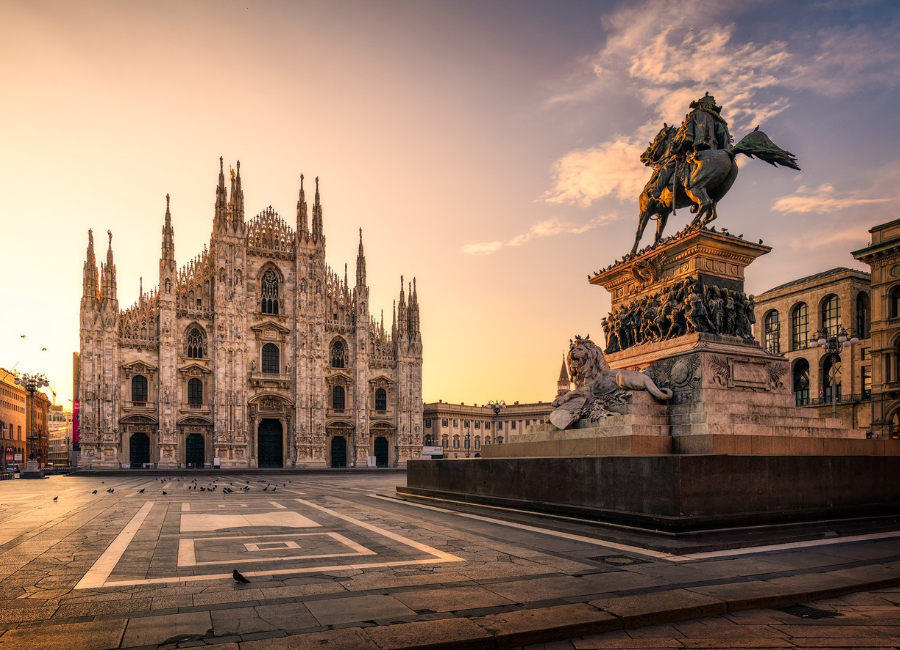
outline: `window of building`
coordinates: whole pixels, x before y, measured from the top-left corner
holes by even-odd
[[[832,392],[834,392],[834,398],[838,401],[841,397],[841,386],[842,382],[841,373],[841,360],[839,355],[834,361],[830,355],[825,360],[823,367],[823,398],[826,403],[832,401]]]
[[[516,430],[517,421],[512,421],[511,424],[511,428],[512,430]]]
[[[865,400],[871,399],[872,383],[871,366],[863,366],[861,369],[861,377],[862,399]]]
[[[274,270],[270,268],[263,275],[261,281],[261,304],[260,311],[263,313],[273,314],[277,315],[279,313],[278,294],[278,277]]]
[[[458,429],[459,423],[458,419],[454,419],[453,422],[453,427]]]
[[[771,352],[776,354],[780,354],[780,332],[779,313],[775,310],[771,310],[765,315],[764,322],[764,344],[766,349]]]
[[[197,298],[196,301],[196,305],[197,309],[202,309],[202,300],[201,298]]]
[[[465,420],[464,423],[464,427],[466,428],[470,428],[470,422],[469,420]]]
[[[864,361],[870,358],[870,348],[868,347],[862,347],[860,355],[861,361]]]
[[[503,429],[503,422],[501,421],[499,422],[497,422],[497,430],[499,431]]]
[[[263,373],[275,374],[279,373],[280,365],[279,361],[280,352],[278,346],[273,343],[265,343],[262,348],[262,359],[261,368]]]
[[[485,422],[484,425],[485,430],[490,430],[491,428],[491,423],[489,422]]]
[[[198,406],[202,404],[203,400],[203,389],[202,380],[195,378],[191,378],[188,383],[188,401],[190,405]]]
[[[442,418],[442,422],[441,426],[445,428],[449,426],[448,422],[448,418]]]
[[[375,407],[376,411],[387,411],[387,395],[386,390],[382,388],[378,388],[375,392]],[[430,426],[430,420],[428,420],[425,426]]]
[[[895,318],[900,317],[900,284],[892,288],[889,293],[889,310],[890,318]]]
[[[142,375],[137,375],[132,378],[131,386],[132,392],[132,402],[146,402],[148,398],[148,383],[146,378]]]
[[[204,358],[204,343],[202,331],[198,327],[194,327],[189,330],[187,337],[187,358]]]
[[[484,440],[484,444],[491,444],[491,437],[489,436],[485,436]]]
[[[343,411],[345,407],[345,389],[341,386],[335,386],[332,391],[332,408],[336,411]]]
[[[431,428],[432,424],[432,419],[430,418],[426,418],[425,421],[425,428]]]
[[[809,342],[809,333],[808,308],[806,303],[800,303],[794,307],[791,313],[791,331],[792,339],[791,350],[807,349]]]
[[[481,422],[479,421],[475,421],[474,426],[474,427],[476,430],[480,430],[481,426]]]
[[[449,446],[449,442],[447,437],[446,435],[442,437],[441,446],[446,450]]]
[[[793,372],[793,389],[796,405],[801,406],[808,405],[810,401],[809,387],[810,389],[809,364],[807,360],[801,358],[794,363]]]
[[[826,297],[822,303],[821,314],[821,328],[827,332],[829,336],[837,335],[840,324],[840,302],[839,297],[833,294]]]
[[[459,436],[454,436],[453,441],[453,448],[456,449],[460,448],[460,440]]]
[[[498,436],[496,439],[496,443],[498,444],[502,444],[503,442],[503,438],[502,436]]]
[[[870,327],[870,318],[869,297],[866,292],[862,291],[857,294],[856,301],[856,326],[855,333],[857,337],[861,339],[868,338]]]
[[[338,340],[332,344],[331,351],[331,367],[336,368],[345,368],[347,364],[347,356],[346,347],[342,341]]]

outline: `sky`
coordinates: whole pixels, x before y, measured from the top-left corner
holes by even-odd
[[[389,320],[402,277],[417,279],[424,350],[424,400],[472,403],[552,400],[567,342],[577,334],[601,338],[600,320],[609,310],[608,294],[586,278],[630,250],[638,217],[637,196],[651,173],[638,158],[663,121],[679,124],[694,98],[713,93],[737,140],[757,125],[799,160],[800,172],[743,159],[736,184],[719,205],[719,225],[775,248],[747,269],[746,291],[753,293],[835,266],[862,268],[848,252],[867,245],[869,227],[899,217],[900,138],[896,129],[900,90],[900,4],[891,1],[739,2],[692,0],[681,2],[376,1],[278,2],[60,2],[0,0],[0,310],[0,367],[47,374],[61,404],[72,398],[72,352],[79,350],[78,313],[88,228],[98,236],[97,258],[105,257],[106,230],[112,230],[120,308],[136,302],[141,277],[145,290],[156,287],[166,193],[170,194],[178,266],[199,253],[211,234],[219,155],[231,166],[240,160],[247,220],[270,205],[293,226],[300,174],[320,177],[328,264],[354,271],[359,228],[363,229],[372,312]],[[669,220],[672,233],[690,216],[685,209]]]

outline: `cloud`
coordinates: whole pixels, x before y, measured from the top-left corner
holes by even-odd
[[[884,203],[895,200],[891,198],[863,198],[853,193],[838,193],[831,184],[823,184],[816,188],[811,188],[807,186],[800,186],[794,194],[777,199],[771,209],[786,214],[794,212],[801,213],[830,213],[850,208],[873,204]]]
[[[740,42],[735,38],[736,26],[729,18],[730,4],[705,0],[678,2],[652,1],[633,4],[604,18],[607,39],[596,55],[577,60],[578,71],[568,77],[545,104],[551,108],[596,102],[605,93],[632,95],[645,112],[646,120],[635,129],[635,135],[617,135],[596,146],[564,154],[553,167],[553,187],[539,198],[545,202],[588,206],[600,199],[635,200],[650,172],[640,166],[637,157],[664,122],[681,124],[690,102],[707,91],[714,92],[733,133],[739,136],[759,124],[764,125],[790,106],[789,91],[802,88],[822,95],[845,95],[867,87],[900,85],[900,49],[894,37],[895,26],[889,23],[848,28],[843,25],[816,33],[814,39],[797,39],[798,46],[808,51],[791,50],[787,42]]]
[[[528,231],[516,235],[507,242],[498,241],[468,244],[462,247],[463,253],[470,255],[490,255],[505,246],[514,247],[522,246],[533,239],[568,234],[582,234],[600,226],[607,224],[618,219],[618,214],[611,213],[601,215],[585,223],[580,224],[555,218],[548,219],[537,223],[531,226]]]
[[[635,199],[640,193],[650,174],[640,161],[640,156],[646,145],[642,146],[632,139],[621,137],[596,147],[570,152],[556,162],[554,187],[540,198],[548,203],[571,204],[587,207],[596,200],[611,195],[622,200]]]
[[[606,87],[634,92],[649,111],[650,118],[638,128],[635,136],[620,135],[597,146],[564,154],[555,164],[553,187],[540,197],[542,201],[587,206],[605,197],[634,201],[651,173],[638,160],[646,146],[645,142],[656,134],[663,122],[680,124],[690,102],[702,94],[701,89],[715,89],[721,102],[727,99],[726,114],[734,130],[747,130],[785,110],[790,104],[785,97],[757,98],[758,91],[778,85],[783,75],[791,72],[784,42],[735,44],[733,37],[736,25],[713,23],[703,26],[686,18],[701,15],[716,17],[716,6],[710,3],[696,1],[692,3],[650,3],[618,12],[607,20],[609,35],[604,47],[589,63],[594,79],[590,81],[578,80],[579,87],[558,93],[547,102],[551,105],[584,101]]]
[[[497,251],[497,250],[503,246],[503,242],[495,241],[491,242],[469,244],[465,245],[462,250],[465,254],[474,255],[487,255]]]

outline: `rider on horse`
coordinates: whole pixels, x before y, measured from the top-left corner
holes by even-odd
[[[664,190],[672,185],[672,177],[677,167],[682,167],[686,158],[691,152],[713,149],[724,149],[730,146],[733,140],[726,121],[720,115],[721,107],[716,105],[714,97],[706,93],[704,97],[690,104],[691,112],[687,114],[681,126],[676,133],[671,145],[660,161],[651,181],[653,187],[649,185],[652,197],[659,198]]]

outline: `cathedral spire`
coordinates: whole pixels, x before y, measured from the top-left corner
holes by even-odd
[[[359,242],[358,255],[356,265],[356,283],[358,287],[365,287],[366,283],[366,266],[363,243],[362,236],[362,228],[359,228],[359,234],[360,238]]]
[[[164,225],[162,231],[162,251],[161,262],[171,262],[174,269],[174,232],[171,224],[170,203],[170,197],[168,193],[166,196],[166,209]]]
[[[558,389],[557,398],[569,392],[570,388],[570,381],[566,364],[565,356],[564,355],[557,385]]]
[[[397,315],[398,323],[398,333],[402,335],[407,332],[408,324],[408,319],[407,308],[404,290],[404,279],[401,275],[400,284],[400,295]]]
[[[241,184],[240,167],[239,159],[236,164],[237,170],[232,179],[232,189],[231,204],[232,220],[231,227],[236,233],[240,228],[244,221],[244,197]]]
[[[112,233],[108,229],[109,245],[106,264],[102,265],[102,285],[101,290],[103,300],[116,300],[116,273],[112,248]]]
[[[299,180],[301,180],[299,196],[297,206],[297,233],[301,240],[308,240],[309,236],[308,226],[307,205],[305,197],[304,182],[304,176],[302,173]]]
[[[89,230],[89,239],[83,273],[83,300],[92,301],[98,300],[99,296],[99,288],[98,273],[94,249],[94,243],[92,230]]]
[[[225,186],[224,165],[223,157],[220,156],[220,171],[218,177],[218,184],[216,190],[216,195],[214,225],[215,228],[224,228],[227,222],[227,191]]]
[[[322,215],[322,209],[320,200],[319,185],[319,178],[316,177],[316,188],[313,212],[312,237],[314,243],[317,244],[321,241],[323,245],[324,243]]]

